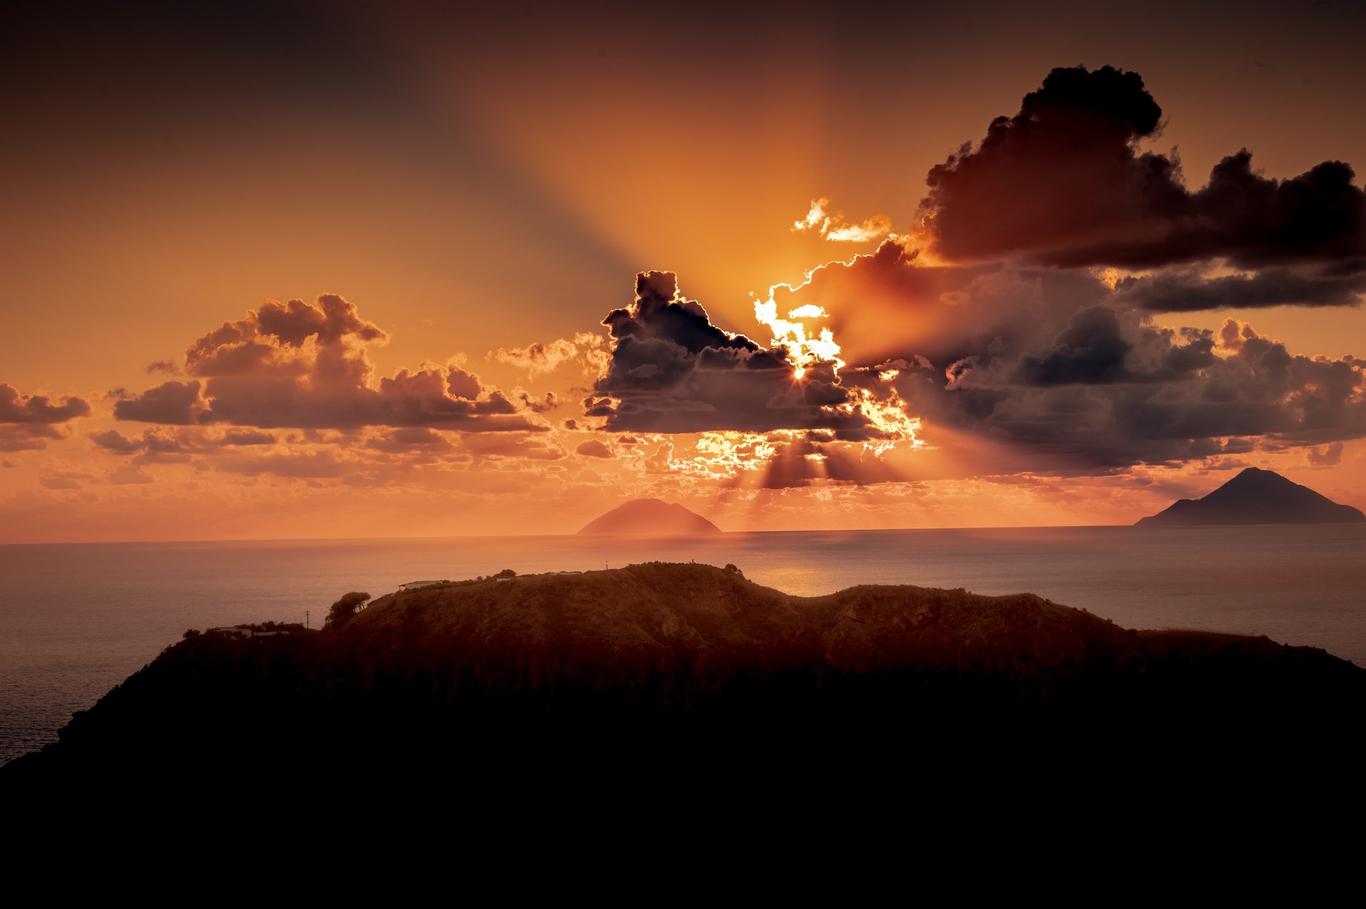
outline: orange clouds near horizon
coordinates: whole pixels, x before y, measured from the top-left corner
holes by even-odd
[[[109,70],[123,120],[91,104],[92,73],[10,60],[32,93],[14,101],[28,128],[5,154],[12,287],[0,313],[10,342],[0,373],[0,542],[565,533],[632,496],[680,501],[729,530],[1128,523],[1245,465],[1267,466],[1343,502],[1365,506],[1366,438],[1366,197],[1351,161],[1366,160],[1366,131],[1354,125],[1337,145],[1288,99],[1317,92],[1248,75],[1271,106],[1251,117],[1246,98],[1141,45],[999,55],[968,75],[948,49],[963,46],[955,18],[928,16],[915,34],[943,34],[944,48],[926,46],[894,17],[880,35],[803,10],[777,22],[746,10],[723,35],[700,13],[682,14],[654,43],[634,41],[642,14],[610,10],[525,35],[495,14],[457,21],[423,10],[409,22],[368,10],[281,22],[281,34],[316,34],[311,67],[276,61],[235,34],[182,34],[171,24],[110,46],[98,28],[76,30],[57,58],[140,53]],[[100,167],[71,152],[70,122],[84,123]],[[1114,57],[1143,65],[1051,67],[1056,59]],[[1330,88],[1352,98],[1366,77],[1358,63]],[[186,42],[201,53],[158,56],[142,52]],[[893,39],[916,40],[921,56],[903,60]]]

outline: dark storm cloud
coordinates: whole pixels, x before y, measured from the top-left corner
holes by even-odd
[[[1108,307],[1097,306],[1077,311],[1044,353],[1023,353],[1015,374],[1021,384],[1043,386],[1076,384],[1099,385],[1119,383],[1146,383],[1178,380],[1197,370],[1215,365],[1214,340],[1210,332],[1187,332],[1181,343],[1173,333],[1153,328],[1130,316],[1128,325],[1123,324],[1120,313]]]
[[[1148,276],[1123,278],[1116,285],[1117,302],[1152,312],[1182,312],[1230,308],[1258,308],[1287,305],[1313,307],[1358,305],[1366,291],[1366,271],[1344,276],[1274,268],[1250,274],[1238,274],[1209,278],[1198,272],[1182,269],[1163,272]]]
[[[1137,75],[1112,69],[1056,69],[1011,118],[997,118],[980,146],[966,148],[930,174],[930,193],[922,206],[926,227],[941,257],[976,264],[923,266],[904,238],[886,243],[874,254],[820,267],[799,287],[777,287],[773,299],[783,311],[809,304],[825,311],[851,365],[841,375],[845,388],[864,387],[880,398],[895,388],[912,416],[921,416],[929,444],[970,444],[973,439],[1009,448],[1016,469],[1106,470],[1240,453],[1260,446],[1323,445],[1366,434],[1366,375],[1360,358],[1307,358],[1232,321],[1219,332],[1158,327],[1150,314],[1228,308],[1359,305],[1366,288],[1366,203],[1349,167],[1329,161],[1296,178],[1276,181],[1254,173],[1245,150],[1220,161],[1200,191],[1186,190],[1175,159],[1139,150],[1161,127],[1161,112]],[[789,479],[837,469],[835,461],[805,454],[780,464]],[[1089,267],[1104,264],[1155,268],[1106,286]],[[1214,260],[1230,261],[1245,271],[1227,275]]]
[[[829,363],[814,364],[799,382],[783,349],[763,347],[743,335],[730,333],[714,325],[701,305],[680,295],[674,274],[664,272],[644,272],[637,275],[635,301],[628,307],[611,311],[604,320],[613,339],[609,367],[584,402],[585,416],[604,417],[607,429],[649,432],[693,432],[720,430],[763,432],[778,429],[829,428],[848,440],[866,439],[878,434],[867,418],[857,409]]]
[[[24,451],[44,448],[48,441],[66,438],[68,432],[63,425],[75,419],[90,415],[90,404],[80,397],[70,396],[57,400],[41,394],[24,395],[11,385],[0,383],[0,451]]]
[[[1043,356],[1027,354],[1021,358],[1019,374],[1024,382],[1036,385],[1085,384],[1105,384],[1128,380],[1130,376],[1125,360],[1132,347],[1122,334],[1118,318],[1112,309],[1095,307],[1078,312],[1057,339],[1053,349]]]
[[[1231,321],[1222,332],[1156,326],[1139,295],[1173,290],[1137,281],[1111,289],[1086,270],[996,266],[972,269],[930,268],[885,247],[876,254],[826,266],[805,285],[777,296],[782,309],[817,303],[830,312],[839,341],[849,326],[866,332],[867,339],[845,349],[851,365],[840,372],[844,389],[864,388],[883,401],[893,388],[906,403],[908,415],[924,418],[923,437],[932,446],[986,444],[1007,446],[1017,470],[1104,471],[1144,462],[1171,462],[1246,451],[1260,444],[1297,445],[1321,444],[1366,434],[1366,387],[1362,360],[1350,356],[1335,360],[1297,355]],[[840,469],[835,460],[789,459],[782,476],[799,478]],[[882,340],[860,322],[871,311],[884,327]]]
[[[366,346],[387,340],[383,330],[360,317],[354,305],[338,295],[325,294],[312,304],[297,300],[267,303],[241,320],[226,323],[197,340],[185,353],[185,371],[192,381],[170,381],[115,403],[116,419],[176,425],[223,423],[263,429],[279,428],[352,429],[368,426],[443,428],[468,432],[546,431],[522,412],[549,409],[555,400],[526,398],[521,408],[499,390],[485,387],[477,375],[455,365],[403,369],[374,383]]]
[[[1016,116],[994,119],[980,145],[965,147],[928,173],[929,194],[922,203],[924,222],[942,256],[960,260],[1018,258],[1054,265],[1104,264],[1139,267],[1223,257],[1249,267],[1276,263],[1357,261],[1366,255],[1366,195],[1357,185],[1350,165],[1329,160],[1294,178],[1279,181],[1256,174],[1246,149],[1228,156],[1213,168],[1207,186],[1194,193],[1185,187],[1175,158],[1138,149],[1139,142],[1157,135],[1162,113],[1138,74],[1106,67],[1093,71],[1080,67],[1053,69],[1039,89],[1026,95]]]
[[[912,413],[927,420],[926,437],[935,445],[935,427],[952,428],[1014,449],[1020,469],[1113,469],[1140,463],[1167,463],[1249,451],[1265,440],[1285,445],[1314,445],[1366,435],[1366,361],[1351,357],[1334,360],[1293,355],[1281,343],[1258,336],[1249,326],[1228,322],[1217,337],[1209,331],[1157,329],[1130,315],[1084,310],[1055,336],[999,346],[940,368],[907,361],[844,371],[849,385],[894,386]]]

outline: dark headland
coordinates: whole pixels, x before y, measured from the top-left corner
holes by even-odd
[[[41,792],[82,783],[161,788],[296,778],[465,780],[472,799],[493,799],[553,774],[586,779],[711,782],[731,787],[822,786],[863,777],[875,763],[903,778],[912,766],[963,755],[1018,769],[1029,759],[1055,768],[1138,766],[1150,777],[1154,753],[1185,766],[1204,747],[1235,751],[1239,768],[1285,753],[1334,753],[1355,735],[1366,704],[1366,671],[1323,652],[1258,638],[1199,632],[1129,630],[1085,612],[1025,594],[1000,597],[906,586],[858,586],[820,597],[796,597],[750,582],[739,571],[696,564],[649,563],[613,570],[446,582],[388,594],[323,631],[281,626],[268,633],[192,632],[68,724],[57,743],[0,768],[0,790]]]
[[[1336,503],[1309,488],[1291,481],[1274,472],[1249,467],[1203,498],[1179,500],[1160,513],[1140,519],[1135,526],[1150,527],[1171,527],[1258,524],[1357,523],[1366,522],[1366,514],[1351,506]]]
[[[678,536],[711,535],[722,532],[715,524],[683,506],[652,498],[643,498],[629,501],[601,515],[578,532],[583,535]]]

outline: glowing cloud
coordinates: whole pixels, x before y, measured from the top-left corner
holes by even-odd
[[[375,382],[367,348],[388,338],[379,327],[361,318],[355,306],[336,294],[325,294],[312,304],[297,300],[269,303],[199,338],[185,353],[185,371],[193,381],[169,381],[117,402],[114,411],[116,419],[174,425],[223,423],[262,428],[434,427],[469,432],[547,431],[526,414],[555,407],[555,397],[535,399],[523,394],[520,406],[500,390],[488,387],[455,359],[443,365],[424,364],[415,370],[402,369]]]
[[[829,241],[859,243],[877,240],[890,234],[892,226],[889,216],[877,213],[860,224],[848,224],[841,213],[829,213],[828,208],[831,201],[827,198],[820,198],[812,201],[806,216],[792,223],[792,232],[813,232]]]

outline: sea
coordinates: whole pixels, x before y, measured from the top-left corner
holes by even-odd
[[[382,595],[409,581],[476,577],[510,567],[519,573],[606,568],[654,560],[737,565],[749,579],[797,595],[817,595],[868,582],[958,588],[989,595],[1031,592],[1138,629],[1184,628],[1264,635],[1281,642],[1318,647],[1366,668],[1366,525],[1291,525],[1152,530],[1124,527],[733,533],[709,537],[646,540],[565,536],[383,540],[27,545],[0,546],[0,763],[52,741],[73,712],[90,707],[105,693],[191,629],[269,620],[320,624],[331,602],[349,590]]]

